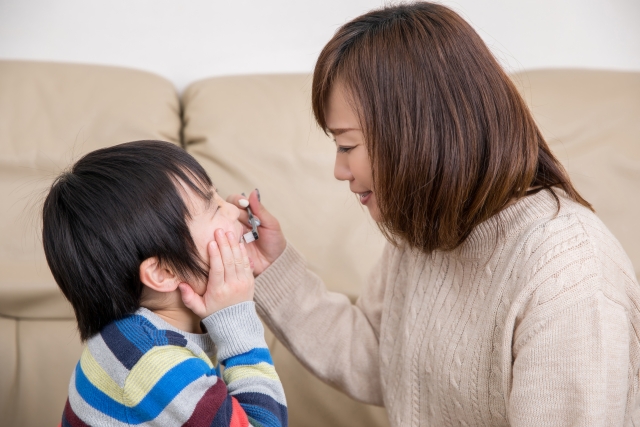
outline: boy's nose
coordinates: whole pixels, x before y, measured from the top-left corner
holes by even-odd
[[[230,215],[233,220],[237,220],[239,218],[240,214],[240,209],[235,205],[231,203],[225,202],[226,204],[230,206],[231,211],[231,215]]]

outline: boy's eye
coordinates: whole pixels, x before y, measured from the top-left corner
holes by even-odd
[[[337,148],[337,152],[340,153],[347,153],[355,147],[342,146],[338,146]]]
[[[217,203],[213,211],[212,217],[216,215],[216,214],[220,208],[220,205],[218,204]]]

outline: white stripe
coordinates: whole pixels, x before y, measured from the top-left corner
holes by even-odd
[[[87,346],[92,356],[112,379],[122,388],[124,387],[126,379],[130,372],[118,359],[109,348],[100,334],[97,334],[87,341]]]

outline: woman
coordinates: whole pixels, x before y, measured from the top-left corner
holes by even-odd
[[[463,19],[442,5],[418,3],[380,9],[357,18],[340,28],[319,56],[313,79],[313,108],[318,124],[336,139],[335,177],[348,182],[390,243],[355,306],[344,296],[328,292],[319,278],[305,268],[305,260],[285,240],[276,221],[260,203],[256,191],[249,196],[250,207],[262,223],[260,239],[250,247],[257,277],[255,298],[262,316],[278,337],[313,373],[361,401],[386,407],[393,426],[489,425],[493,426],[628,425],[640,422],[638,395],[640,293],[631,264],[623,249],[572,185],[564,169],[550,151],[521,97],[477,34]],[[230,199],[240,207],[240,195]]]

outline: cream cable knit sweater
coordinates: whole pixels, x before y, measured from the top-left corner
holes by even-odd
[[[283,343],[316,375],[361,401],[386,406],[392,426],[613,426],[640,425],[640,404],[638,398],[640,358],[640,290],[630,261],[616,239],[592,212],[560,195],[561,211],[549,191],[543,191],[519,201],[501,212],[501,230],[495,217],[478,226],[461,247],[451,252],[437,252],[427,255],[387,245],[380,262],[355,306],[342,294],[328,292],[319,278],[305,268],[304,259],[289,245],[280,258],[257,279],[255,299],[262,316]]]

